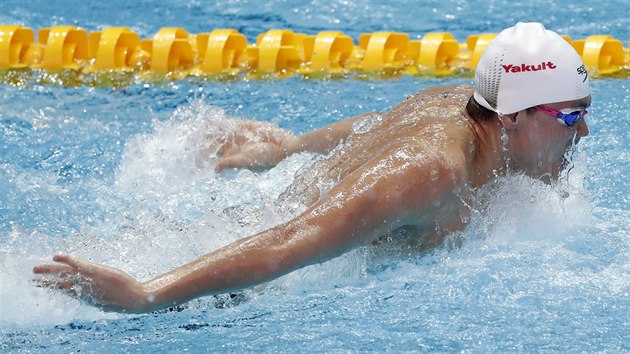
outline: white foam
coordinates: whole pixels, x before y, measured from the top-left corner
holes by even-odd
[[[95,201],[104,211],[103,221],[95,224],[85,224],[73,235],[63,238],[22,230],[16,226],[9,237],[12,241],[2,251],[0,260],[3,270],[0,274],[1,322],[20,326],[65,323],[76,318],[88,320],[118,316],[103,313],[59,293],[34,287],[29,281],[32,277],[31,270],[35,264],[49,261],[53,254],[62,251],[96,262],[119,268],[141,279],[146,279],[162,273],[244,236],[258,232],[288,219],[297,209],[275,208],[273,202],[292,180],[296,171],[305,164],[312,162],[312,155],[298,154],[282,162],[276,168],[257,174],[246,170],[226,171],[218,175],[214,173],[213,166],[216,155],[216,142],[236,128],[237,119],[226,115],[222,110],[197,100],[176,110],[170,119],[163,122],[155,121],[153,133],[136,135],[128,141],[119,166],[114,184],[109,186],[95,179],[91,187],[97,194]],[[55,194],[60,188],[54,180],[41,187]],[[24,182],[25,188],[33,184]]]
[[[585,166],[581,163],[572,172],[568,178],[560,181],[554,185],[549,185],[522,175],[517,175],[499,179],[497,185],[489,186],[480,192],[474,209],[473,218],[468,230],[477,236],[482,235],[489,242],[497,244],[514,244],[519,242],[540,241],[547,240],[558,241],[584,227],[589,225],[592,217],[591,211],[592,205],[582,183]]]

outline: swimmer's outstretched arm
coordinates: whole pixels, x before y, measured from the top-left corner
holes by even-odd
[[[374,113],[366,113],[358,116],[342,120],[300,136],[296,136],[287,131],[269,123],[250,121],[241,122],[238,130],[229,137],[218,150],[217,154],[218,158],[215,164],[215,171],[219,172],[228,168],[247,168],[251,169],[272,167],[288,156],[300,152],[328,153],[337,145],[348,138],[352,130],[352,126],[354,122]]]
[[[300,152],[312,152],[326,154],[341,142],[346,140],[352,131],[352,126],[356,121],[374,114],[383,114],[379,112],[369,112],[333,123],[327,126],[304,134],[298,137],[288,131],[268,123],[252,121],[241,122],[238,130],[229,137],[218,150],[217,154],[218,158],[215,164],[215,171],[219,172],[228,168],[247,168],[252,169],[272,167],[288,156]],[[430,95],[458,91],[472,94],[472,89],[453,85],[427,88],[420,92],[419,95]]]
[[[295,219],[250,237],[240,240],[199,258],[170,272],[143,283],[118,270],[67,256],[54,256],[55,263],[36,266],[33,273],[48,275],[38,279],[40,285],[64,289],[72,295],[108,310],[127,312],[146,312],[182,303],[197,297],[238,289],[271,280],[302,267],[324,261],[342,254],[357,246],[366,244],[387,232],[405,225],[416,225],[419,219],[435,218],[440,211],[435,209],[437,204],[444,204],[460,186],[457,181],[464,181],[455,169],[464,163],[445,163],[443,159],[409,159],[422,151],[391,150],[381,154],[345,178],[324,197]],[[439,180],[431,179],[431,171],[439,171]]]

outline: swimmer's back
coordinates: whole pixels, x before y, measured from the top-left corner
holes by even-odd
[[[369,122],[356,122],[355,126],[368,124],[369,129],[356,129],[345,143],[336,149],[325,159],[320,161],[313,167],[296,176],[294,183],[284,194],[299,194],[299,196],[292,195],[308,205],[320,198],[320,191],[307,191],[305,187],[314,185],[333,185],[371,160],[404,151],[414,158],[419,158],[426,154],[443,152],[448,149],[460,149],[464,151],[473,151],[473,137],[467,123],[468,118],[465,112],[466,103],[473,92],[472,88],[465,86],[452,86],[426,90],[408,98],[383,115],[373,115],[366,118]],[[456,142],[453,137],[461,137]]]

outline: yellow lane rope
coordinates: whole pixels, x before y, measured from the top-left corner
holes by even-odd
[[[60,26],[38,29],[36,38],[33,29],[19,25],[0,25],[0,71],[5,73],[25,69],[37,69],[49,72],[72,70],[87,74],[102,72],[122,72],[140,74],[168,74],[168,78],[180,78],[190,76],[234,75],[245,74],[249,77],[283,77],[298,74],[315,76],[354,73],[396,72],[401,74],[439,76],[471,73],[489,42],[495,37],[495,33],[472,34],[467,37],[466,43],[458,43],[451,33],[443,32],[427,33],[417,40],[412,40],[408,34],[393,32],[362,33],[357,42],[343,32],[329,31],[309,35],[284,29],[273,29],[258,35],[256,43],[250,44],[244,35],[233,29],[215,29],[207,33],[191,34],[182,28],[161,28],[151,39],[143,39],[127,27],[111,27],[94,33],[74,26]],[[593,77],[629,77],[630,55],[620,40],[608,35],[592,35],[584,39],[573,40],[567,36],[563,36],[580,54]]]

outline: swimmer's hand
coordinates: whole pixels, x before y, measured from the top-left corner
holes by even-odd
[[[298,138],[288,131],[272,124],[253,121],[244,121],[239,123],[239,127],[228,136],[225,142],[219,148],[217,152],[217,160],[215,164],[215,171],[218,172],[228,168],[242,168],[255,169],[268,168],[274,166],[283,159],[295,152],[298,145]]]
[[[80,300],[108,311],[129,312],[145,312],[148,304],[147,296],[141,283],[122,271],[76,258],[66,255],[57,255],[52,258],[55,263],[38,265],[33,268],[33,272],[42,276],[34,280],[38,286],[59,289],[63,290],[69,295]]]

